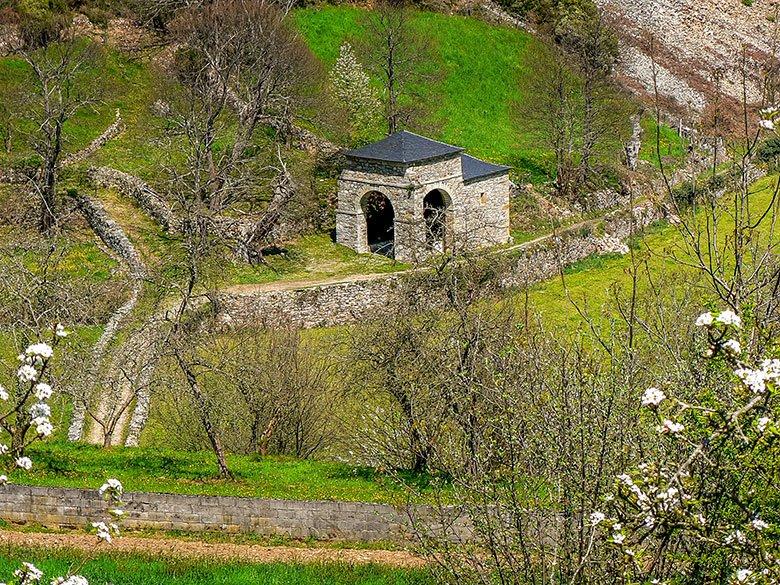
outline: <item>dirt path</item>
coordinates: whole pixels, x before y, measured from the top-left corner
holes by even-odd
[[[339,562],[350,564],[378,564],[399,568],[418,568],[425,565],[425,560],[407,551],[316,548],[300,548],[285,546],[266,546],[249,544],[211,543],[167,538],[120,536],[110,545],[96,545],[96,537],[86,534],[75,534],[35,533],[8,531],[0,531],[0,546],[8,546],[54,550],[74,550],[86,552],[125,553],[138,553],[174,559],[201,559],[255,563],[305,563]]]

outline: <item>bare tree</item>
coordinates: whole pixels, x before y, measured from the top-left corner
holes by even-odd
[[[417,34],[411,21],[412,13],[403,0],[380,0],[366,16],[365,25],[368,32],[364,53],[368,56],[368,67],[382,81],[387,133],[392,134],[408,126],[413,120],[418,121],[423,113],[415,103],[416,90],[432,78],[432,72],[425,70],[426,63],[430,65],[432,58],[427,44]]]
[[[40,161],[31,180],[31,186],[40,199],[40,216],[39,225],[42,232],[49,234],[58,222],[57,207],[57,184],[59,168],[67,141],[65,134],[65,124],[81,111],[97,102],[99,86],[98,67],[100,52],[96,45],[77,36],[72,26],[66,26],[59,31],[55,39],[44,45],[37,44],[37,36],[28,34],[19,52],[31,70],[32,74],[27,112],[34,123],[35,130],[28,136],[30,144]]]

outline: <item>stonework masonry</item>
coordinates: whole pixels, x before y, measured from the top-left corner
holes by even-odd
[[[301,539],[371,541],[402,541],[408,538],[409,517],[405,508],[396,508],[389,505],[352,502],[278,500],[215,496],[201,496],[149,493],[126,493],[124,497],[126,515],[122,525],[129,529],[174,530],[193,532],[216,531],[230,533],[249,533],[267,536],[282,536]],[[12,484],[0,487],[0,519],[17,524],[34,523],[53,528],[83,528],[105,516],[106,504],[95,490],[27,486]],[[469,533],[464,521],[455,521],[456,532],[464,536]],[[425,510],[420,508],[414,512],[416,516]]]
[[[464,180],[461,156],[459,152],[437,158],[409,164],[369,160],[353,159],[340,175],[336,221],[337,242],[361,253],[369,252],[364,204],[369,193],[381,193],[390,201],[394,216],[394,258],[403,261],[421,261],[432,253],[426,245],[426,229],[424,217],[424,197],[437,189],[444,194],[446,209],[446,227],[445,246],[454,251],[480,248],[509,242],[509,202],[512,185],[506,171],[472,180]]]
[[[263,291],[253,290],[224,290],[219,297],[220,319],[226,326],[253,326],[289,322],[305,328],[343,325],[355,322],[366,321],[400,301],[400,293],[405,282],[420,272],[413,271],[391,275],[374,275],[346,281],[310,286]],[[613,212],[603,219],[573,226],[556,234],[496,253],[509,256],[508,268],[501,285],[507,288],[529,285],[555,276],[561,268],[590,256],[611,251],[616,240],[623,240],[663,216],[662,210],[649,201],[628,210]],[[429,298],[427,302],[436,303],[436,298]]]

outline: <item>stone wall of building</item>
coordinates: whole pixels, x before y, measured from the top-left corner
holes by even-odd
[[[339,180],[338,204],[336,214],[337,242],[361,253],[368,252],[366,223],[362,203],[367,193],[378,192],[387,197],[393,207],[395,258],[402,261],[422,261],[431,254],[426,242],[426,227],[423,214],[425,196],[436,189],[443,192],[449,208],[447,213],[448,245],[461,250],[506,243],[509,237],[509,200],[511,185],[507,174],[464,183],[461,164],[461,157],[458,153],[436,160],[410,166],[373,161],[355,160],[343,171]]]
[[[250,533],[267,536],[282,536],[302,539],[372,541],[401,541],[407,538],[409,521],[406,509],[387,505],[353,502],[277,500],[216,496],[200,496],[148,493],[125,493],[125,515],[122,526],[131,529],[175,530],[194,532]],[[34,523],[53,528],[83,528],[105,516],[106,504],[95,490],[24,486],[13,484],[0,487],[0,518],[8,522],[23,524]],[[467,524],[461,520],[455,522],[456,532],[464,536],[468,534]],[[422,508],[414,513],[423,515],[426,509]]]

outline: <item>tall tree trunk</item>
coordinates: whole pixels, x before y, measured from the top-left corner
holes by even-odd
[[[225,478],[234,478],[228,467],[224,451],[217,432],[210,418],[205,397],[200,388],[196,377],[189,364],[177,349],[175,353],[178,365],[184,374],[197,407],[199,417],[206,433],[216,458],[219,469],[220,477]]]

